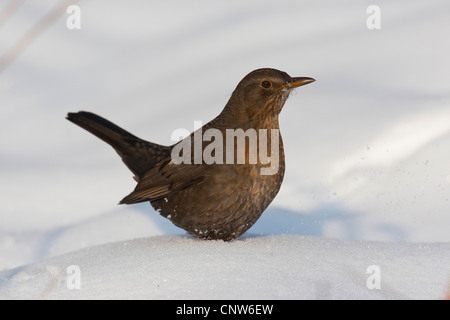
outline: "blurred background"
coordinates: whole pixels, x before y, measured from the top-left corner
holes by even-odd
[[[221,111],[238,82],[250,71],[263,67],[277,68],[295,76],[314,77],[316,82],[296,90],[290,97],[281,113],[280,124],[286,151],[286,176],[280,192],[270,207],[245,236],[286,233],[347,239],[404,242],[450,242],[450,3],[446,0],[374,1],[236,1],[179,0],[151,1],[84,0],[80,1],[32,0],[0,0],[0,269],[10,268],[92,245],[120,240],[169,234],[184,235],[184,231],[157,215],[149,204],[126,206],[116,204],[135,187],[132,175],[109,146],[65,119],[67,112],[85,110],[97,113],[142,138],[156,143],[169,145],[172,131],[178,128],[193,130],[194,121],[208,122]],[[377,18],[366,9],[375,3],[379,9],[379,29],[369,29],[367,22]],[[80,13],[66,10],[71,5],[77,5]],[[72,29],[74,21],[79,23],[79,29]]]

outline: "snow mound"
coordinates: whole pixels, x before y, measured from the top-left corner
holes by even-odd
[[[204,241],[182,236],[157,236],[94,246],[21,267],[0,272],[0,299],[440,299],[445,297],[450,273],[450,243],[391,243],[333,239],[320,237],[289,235],[255,236],[249,235],[233,242]]]

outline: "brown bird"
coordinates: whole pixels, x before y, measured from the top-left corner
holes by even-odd
[[[284,148],[279,131],[278,117],[292,89],[316,81],[308,77],[290,77],[287,73],[273,69],[265,68],[252,71],[240,81],[223,110],[217,117],[173,146],[163,146],[140,139],[105,119],[90,112],[68,113],[67,119],[85,129],[112,146],[120,156],[125,164],[134,174],[137,185],[134,191],[119,203],[130,204],[149,201],[157,212],[170,220],[177,226],[202,239],[220,239],[228,241],[238,238],[254,224],[278,193],[284,176],[285,166]]]

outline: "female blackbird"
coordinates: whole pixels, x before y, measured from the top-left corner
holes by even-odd
[[[238,238],[255,223],[279,191],[284,176],[285,166],[284,148],[279,130],[278,116],[292,89],[316,81],[312,78],[304,77],[291,78],[287,73],[273,69],[265,68],[252,71],[240,81],[223,110],[217,117],[173,146],[163,146],[140,139],[105,119],[92,113],[82,111],[68,114],[67,119],[85,129],[112,146],[121,157],[123,161],[134,174],[137,185],[134,191],[119,203],[128,204],[149,201],[158,213],[169,219],[177,226],[202,239],[220,239],[228,241]]]

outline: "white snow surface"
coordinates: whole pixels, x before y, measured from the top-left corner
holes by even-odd
[[[255,0],[243,1],[150,1],[86,0],[77,2],[81,10],[81,30],[68,30],[65,10],[59,13],[59,18],[47,25],[40,22],[61,0],[25,1],[14,12],[7,14],[11,1],[0,2],[0,68],[0,126],[0,299],[104,299],[108,298],[169,299],[266,299],[321,299],[438,299],[450,297],[450,80],[450,3],[446,0],[356,1]],[[155,212],[148,204],[117,206],[118,201],[134,189],[135,183],[115,152],[104,143],[63,118],[70,112],[85,110],[99,114],[144,139],[169,146],[174,129],[194,130],[194,121],[208,122],[221,111],[239,80],[250,71],[263,67],[277,68],[295,76],[315,77],[316,82],[294,90],[279,117],[286,155],[286,176],[279,194],[260,219],[243,237],[231,243],[199,241],[190,237]],[[381,30],[367,29],[368,5],[380,6]],[[69,289],[67,268],[72,265],[80,267],[81,289]],[[369,266],[379,266],[381,289],[368,289]],[[18,48],[6,64],[11,48]]]
[[[388,243],[378,242],[341,240],[291,235],[268,236],[248,237],[229,243],[221,241],[203,241],[187,237],[162,236],[150,237],[95,246],[30,265],[3,272],[0,277],[0,298],[53,299],[252,299],[439,299],[444,297],[450,258],[441,254],[450,250],[450,243],[420,244],[398,244],[394,246]],[[371,266],[377,266],[380,271],[380,287],[371,289],[370,283]],[[79,288],[71,287],[73,273],[68,268],[74,265],[79,266]]]

